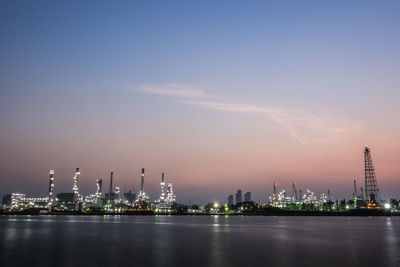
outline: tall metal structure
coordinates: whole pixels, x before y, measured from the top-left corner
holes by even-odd
[[[298,200],[297,197],[296,183],[293,181],[292,184],[292,193],[293,201],[297,202],[296,201]]]
[[[172,183],[168,183],[167,190],[167,197],[166,199],[167,203],[171,204],[175,202],[176,200],[175,201],[176,196],[175,196],[173,191],[173,187]]]
[[[48,207],[50,211],[53,203],[54,186],[54,175],[55,171],[54,170],[50,170],[49,173],[49,186],[48,203]]]
[[[145,170],[146,169],[142,168],[141,179],[141,190],[139,191],[143,192],[144,190],[144,182],[145,174]]]
[[[146,204],[149,200],[149,197],[147,195],[144,191],[144,186],[145,170],[146,169],[142,168],[141,179],[141,188],[139,193],[138,194],[135,202],[138,203],[145,202]]]
[[[165,184],[164,177],[164,173],[162,173],[161,187],[161,191],[160,200],[158,201],[163,202],[164,202],[165,198],[164,186]]]
[[[275,206],[277,202],[277,193],[276,189],[277,183],[275,182],[273,182],[273,194],[271,200],[270,200],[272,205]]]
[[[355,178],[353,182],[354,184],[354,189],[353,198],[356,198],[358,195],[356,182]]]
[[[73,187],[73,193],[76,194],[79,198],[79,189],[78,185],[80,173],[79,168],[76,168],[75,174],[73,178],[74,182]]]
[[[102,179],[98,179],[96,183],[97,184],[96,197],[98,199],[100,199],[102,194]]]
[[[113,178],[113,173],[115,172],[111,171],[110,175],[110,179],[109,192],[109,201],[110,205],[112,201],[112,197],[113,193],[112,195]]]
[[[375,174],[375,170],[373,166],[370,150],[370,149],[367,145],[364,150],[364,162],[365,170],[364,168],[365,180],[365,190],[366,200],[368,200],[372,203],[376,202],[378,200],[379,190],[377,180]]]

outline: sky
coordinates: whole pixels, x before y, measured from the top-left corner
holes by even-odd
[[[239,189],[252,192],[253,200],[264,202],[272,192],[272,182],[278,182],[278,190],[289,189],[293,180],[303,192],[308,188],[320,195],[329,189],[335,199],[350,198],[353,191],[353,178],[363,187],[363,150],[366,144],[370,147],[382,198],[400,197],[400,119],[400,29],[400,1],[0,1],[0,194],[19,192],[40,196],[47,196],[49,169],[55,169],[55,193],[72,192],[73,174],[76,167],[81,169],[80,189],[85,195],[96,191],[96,179],[104,179],[104,188],[108,188],[110,170],[115,171],[114,182],[122,191],[139,189],[141,167],[146,169],[145,189],[153,200],[159,197],[161,172],[166,172],[166,182],[172,182],[179,203],[206,203],[210,201],[227,201],[227,196]]]

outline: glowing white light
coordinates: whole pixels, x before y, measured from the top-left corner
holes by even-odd
[[[385,203],[384,206],[385,209],[390,209],[391,207],[392,206],[388,203]]]

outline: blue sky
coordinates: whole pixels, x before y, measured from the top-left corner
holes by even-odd
[[[158,173],[165,169],[173,176],[183,199],[205,200],[212,198],[224,198],[226,194],[240,187],[253,191],[256,198],[262,200],[269,191],[273,180],[288,182],[293,179],[320,192],[330,187],[338,192],[351,191],[351,182],[355,175],[362,181],[362,165],[360,153],[366,142],[377,149],[379,169],[383,177],[382,187],[397,184],[398,172],[399,100],[400,24],[398,1],[204,1],[117,1],[2,1],[0,11],[0,119],[3,126],[0,138],[4,146],[1,153],[3,191],[29,191],[41,194],[47,170],[51,168],[59,169],[59,191],[70,190],[70,171],[78,164],[89,177],[81,182],[83,190],[91,192],[96,176],[101,178],[112,168],[121,173],[120,186],[139,187],[133,178],[142,166],[154,170],[152,191],[157,194]],[[218,180],[213,190],[204,193],[204,188]],[[329,168],[326,175],[319,167]],[[340,167],[330,166],[335,161]]]

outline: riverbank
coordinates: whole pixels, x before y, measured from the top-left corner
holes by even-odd
[[[56,215],[63,216],[67,215],[90,216],[102,216],[106,215],[113,216],[155,216],[159,215],[180,216],[209,216],[213,215],[230,216],[399,216],[399,212],[394,212],[382,209],[355,209],[344,211],[330,211],[308,210],[290,210],[274,208],[267,208],[259,212],[225,213],[157,213],[150,211],[129,211],[118,213],[103,212],[99,211],[92,212],[70,211],[54,211],[50,212],[43,209],[31,209],[20,211],[4,211],[0,212],[0,215]]]

